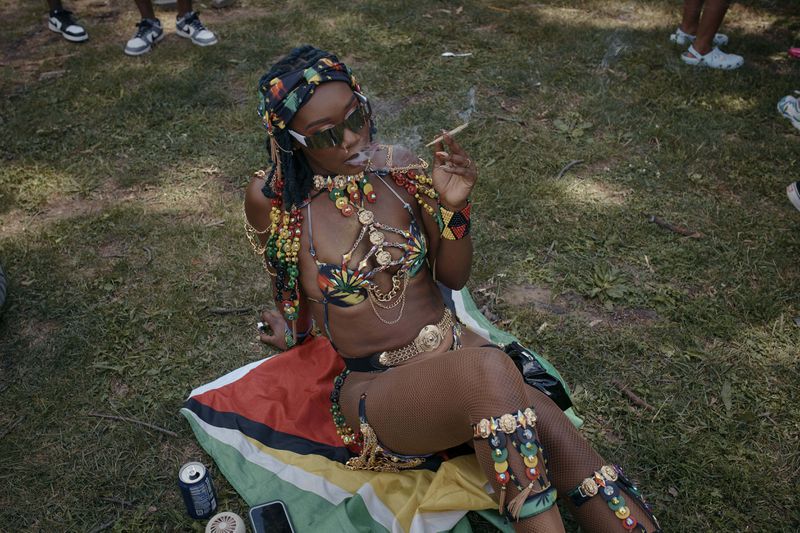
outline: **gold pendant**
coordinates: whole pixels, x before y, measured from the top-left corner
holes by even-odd
[[[367,225],[371,224],[374,220],[374,214],[370,211],[363,209],[358,212],[358,218],[359,222],[363,225]]]
[[[385,239],[385,237],[383,233],[379,231],[374,231],[372,232],[371,232],[369,237],[370,241],[373,245],[379,245],[383,243]]]
[[[388,265],[391,261],[391,254],[385,250],[380,250],[376,255],[376,260],[379,265],[384,266]]]

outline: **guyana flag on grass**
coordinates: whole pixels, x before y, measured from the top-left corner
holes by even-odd
[[[250,507],[276,499],[284,502],[297,533],[335,533],[355,531],[427,532],[450,531],[467,533],[472,530],[465,516],[468,511],[477,511],[501,529],[510,532],[512,528],[498,514],[483,473],[473,455],[453,450],[431,458],[417,469],[394,473],[347,470],[344,465],[350,455],[337,434],[330,416],[332,380],[344,369],[342,361],[325,338],[318,337],[291,350],[247,365],[192,391],[181,412],[187,418],[200,444],[214,459],[222,473]],[[446,302],[469,328],[495,343],[507,344],[516,339],[493,327],[477,309],[468,292],[443,290]],[[537,358],[555,377],[561,377],[545,359]],[[569,408],[566,413],[579,426],[580,421]]]

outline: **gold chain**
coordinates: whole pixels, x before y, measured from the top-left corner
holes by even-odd
[[[391,301],[400,289],[400,286],[403,281],[407,280],[407,271],[403,270],[398,270],[392,277],[392,289],[386,293],[382,293],[376,284],[374,283],[370,285],[368,290],[374,295],[376,300],[383,303]],[[385,307],[383,308],[387,309],[390,307]]]
[[[390,321],[385,319],[380,315],[376,306],[371,291],[368,297],[374,313],[378,319],[382,322],[387,325],[393,325],[399,322],[403,315],[406,299],[406,294],[405,289],[400,296],[398,300],[401,304],[400,309],[398,315],[395,319]]]
[[[368,298],[374,313],[379,320],[387,325],[392,325],[398,323],[403,316],[406,299],[406,290],[408,286],[408,276],[407,271],[398,271],[392,277],[393,286],[392,290],[385,294],[379,292],[376,285],[372,284],[368,289]],[[400,309],[397,317],[393,320],[386,320],[378,313],[378,307],[388,311],[396,307],[400,304]],[[400,291],[400,297],[394,302],[388,305],[383,305],[379,302],[385,302],[389,301]],[[402,290],[399,288],[402,283]]]

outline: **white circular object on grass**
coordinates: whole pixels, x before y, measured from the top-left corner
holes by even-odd
[[[206,526],[205,533],[247,533],[243,519],[235,513],[231,512],[222,512],[212,517]]]

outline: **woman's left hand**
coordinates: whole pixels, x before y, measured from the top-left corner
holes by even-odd
[[[433,169],[431,175],[434,188],[439,195],[440,202],[448,209],[458,211],[464,208],[477,179],[477,170],[474,163],[460,146],[448,135],[444,135],[443,141],[436,143]],[[445,144],[448,151],[445,151]]]

